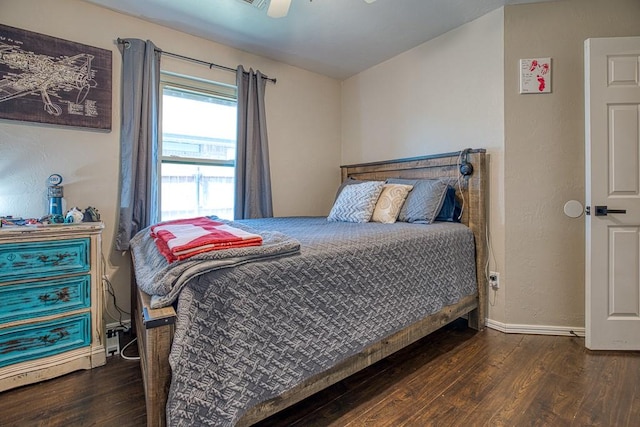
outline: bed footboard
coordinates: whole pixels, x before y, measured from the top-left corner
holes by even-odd
[[[135,285],[136,302],[133,315],[138,343],[139,354],[145,392],[147,420],[147,427],[166,426],[166,404],[171,376],[171,370],[169,364],[169,355],[174,333],[176,313],[172,307],[157,309],[150,309],[150,296],[139,289]]]
[[[426,336],[463,315],[478,311],[476,294],[461,299],[458,303],[445,307],[441,310],[386,338],[369,346],[359,353],[352,356],[330,369],[307,380],[281,395],[257,405],[247,411],[236,425],[240,427],[250,426],[336,383]]]

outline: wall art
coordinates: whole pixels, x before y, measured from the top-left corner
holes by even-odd
[[[534,58],[532,59],[520,59],[520,94],[535,93],[551,93],[551,58]]]
[[[112,55],[111,51],[0,24],[0,119],[6,119],[107,130],[111,130],[112,100]]]

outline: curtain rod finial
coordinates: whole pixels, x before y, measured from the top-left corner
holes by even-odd
[[[125,49],[130,47],[130,42],[125,39],[119,38],[119,36],[116,40],[116,44],[121,44],[123,45]]]

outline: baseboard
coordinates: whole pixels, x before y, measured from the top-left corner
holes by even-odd
[[[552,326],[542,325],[533,325],[511,324],[507,324],[488,319],[486,321],[486,326],[504,333],[523,334],[553,335],[562,336],[576,336],[585,337],[585,327],[579,327]]]

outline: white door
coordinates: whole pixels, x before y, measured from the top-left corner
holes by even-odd
[[[589,208],[586,225],[586,347],[592,349],[640,350],[640,37],[590,39],[585,41],[585,95],[586,204]]]

